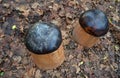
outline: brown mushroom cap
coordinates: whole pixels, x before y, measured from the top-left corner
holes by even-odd
[[[101,10],[95,9],[91,9],[93,10],[84,11],[86,12],[82,13],[79,19],[79,22],[82,28],[88,33],[94,36],[99,37],[105,35],[108,31],[109,27],[108,23],[109,24],[107,17]]]
[[[28,50],[36,54],[47,54],[53,52],[58,49],[61,44],[62,40],[61,32],[60,31],[58,27],[51,23],[37,23],[35,24],[34,25],[34,26],[30,28],[25,38],[25,44]]]

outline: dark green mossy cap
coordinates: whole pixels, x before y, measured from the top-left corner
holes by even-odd
[[[79,22],[83,29],[88,33],[94,36],[99,37],[105,35],[108,31],[109,27],[108,23],[109,24],[107,17],[101,10],[95,9],[91,9],[93,10],[84,11],[86,12],[82,13],[79,19]]]
[[[25,40],[25,44],[28,50],[36,54],[47,54],[53,52],[58,49],[62,42],[62,38],[61,33],[58,27],[56,26],[52,23],[47,23],[41,22],[43,23],[38,23],[34,24],[34,26],[30,28],[27,34],[26,35]]]

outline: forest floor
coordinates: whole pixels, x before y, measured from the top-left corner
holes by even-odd
[[[0,78],[120,78],[120,0],[0,0]],[[66,58],[63,64],[59,67],[55,69],[51,70],[42,70],[40,69],[32,62],[30,53],[29,53],[24,44],[24,39],[26,32],[34,23],[38,22],[40,21],[51,22],[57,25],[61,30],[63,38],[63,45]],[[100,38],[100,42],[97,43],[97,44],[90,48],[86,48],[79,45],[72,39],[72,35],[71,34],[74,27],[74,25],[75,21],[79,19],[80,14],[86,10],[90,9],[94,9],[96,8],[100,9],[104,12],[105,12],[108,17],[110,23],[109,26],[110,26],[109,31],[106,35]]]

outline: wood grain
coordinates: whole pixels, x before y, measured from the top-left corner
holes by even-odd
[[[81,45],[89,48],[95,45],[95,43],[97,43],[99,39],[99,38],[91,35],[85,32],[83,28],[80,26],[78,21],[76,21],[76,23],[74,25],[75,29],[74,27],[73,34],[73,39],[78,43]]]
[[[44,70],[57,68],[59,66],[62,64],[65,58],[64,51],[62,45],[58,48],[59,49],[49,54],[39,55],[31,53],[32,58],[34,62],[39,68]]]

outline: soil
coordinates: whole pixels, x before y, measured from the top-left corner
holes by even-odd
[[[120,78],[120,0],[0,0],[0,78],[52,78]],[[59,67],[55,69],[51,70],[42,70],[37,67],[33,62],[31,58],[30,52],[27,50],[24,44],[24,38],[29,28],[35,23],[40,21],[49,22],[51,22],[57,25],[60,29],[62,33],[63,39],[63,45],[66,58],[63,64]],[[74,26],[75,21],[79,19],[80,14],[86,10],[90,10],[88,9],[100,9],[104,12],[105,12],[108,17],[110,23],[109,26],[110,26],[109,31],[105,36],[101,37],[100,36],[100,41],[93,46],[94,47],[88,48],[84,47],[76,43],[72,38],[72,33]]]

